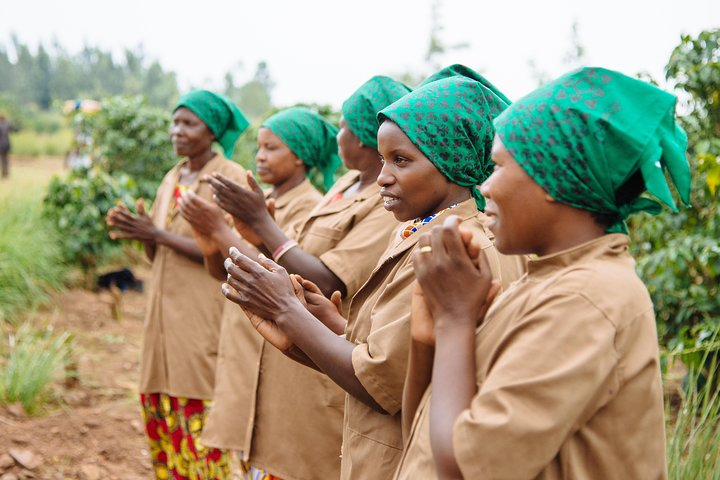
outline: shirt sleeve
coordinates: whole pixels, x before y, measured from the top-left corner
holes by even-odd
[[[410,325],[412,283],[414,279],[413,265],[409,261],[385,288],[372,310],[372,329],[365,342],[356,346],[352,353],[352,361],[355,375],[375,401],[389,414],[393,415],[400,411],[402,404],[402,394],[407,367],[409,351]]]
[[[457,461],[465,478],[535,478],[556,455],[567,436],[610,399],[618,391],[617,356],[614,345],[616,333],[614,325],[588,300],[579,293],[565,293],[546,297],[520,319],[505,331],[498,345],[489,346],[492,351],[476,351],[476,357],[491,355],[487,376],[482,381],[469,409],[460,414],[454,425],[453,445]]]

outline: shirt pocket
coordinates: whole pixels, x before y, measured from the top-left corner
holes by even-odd
[[[303,250],[313,255],[318,256],[334,248],[345,235],[345,228],[339,227],[335,227],[319,226],[315,225],[309,230],[301,241]]]

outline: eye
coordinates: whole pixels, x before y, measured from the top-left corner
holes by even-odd
[[[400,166],[405,166],[408,162],[409,164],[409,160],[404,157],[400,156],[396,156],[393,162],[395,165]]]

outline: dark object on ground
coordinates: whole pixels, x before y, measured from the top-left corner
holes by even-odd
[[[143,292],[143,281],[135,277],[131,270],[124,268],[121,270],[115,271],[99,276],[97,283],[98,289],[109,289],[111,285],[114,285],[122,291],[133,290],[140,292]]]

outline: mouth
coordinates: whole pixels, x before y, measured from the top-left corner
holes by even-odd
[[[383,205],[386,210],[391,211],[401,202],[400,198],[390,193],[385,191],[381,191],[380,194],[384,201]]]
[[[493,209],[487,208],[487,205],[484,211],[486,218],[487,216],[487,221],[486,225],[488,229],[492,230],[495,226],[497,222],[497,214]]]

